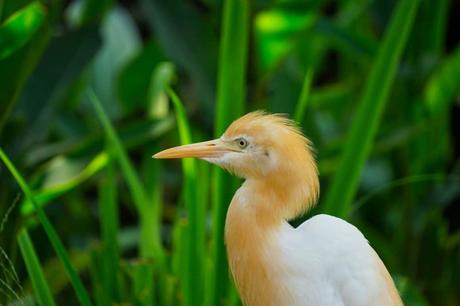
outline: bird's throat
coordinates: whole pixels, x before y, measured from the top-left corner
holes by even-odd
[[[269,306],[281,305],[279,301],[285,301],[282,285],[276,282],[274,267],[279,265],[274,262],[281,256],[279,247],[276,245],[277,235],[282,227],[287,225],[281,215],[269,210],[271,205],[276,205],[276,203],[268,203],[269,199],[276,199],[267,193],[260,193],[262,186],[255,185],[247,180],[234,196],[227,215],[225,231],[225,237],[230,268],[240,295],[245,306]]]

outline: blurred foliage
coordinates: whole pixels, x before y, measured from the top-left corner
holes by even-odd
[[[286,113],[297,120],[316,147],[323,196],[316,208],[301,220],[326,209],[329,213],[344,216],[364,233],[392,273],[406,305],[460,305],[460,203],[460,69],[459,2],[451,0],[306,0],[170,1],[150,0],[120,1],[0,0],[0,145],[34,193],[25,196],[3,163],[0,167],[0,305],[163,305],[240,305],[222,255],[222,222],[231,192],[238,183],[201,161],[153,161],[152,153],[176,144],[209,139],[219,134],[229,122],[242,113],[257,109]],[[404,4],[414,15],[412,28],[407,15],[395,14]]]

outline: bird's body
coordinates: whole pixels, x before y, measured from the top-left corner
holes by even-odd
[[[246,305],[255,306],[314,306],[385,306],[402,305],[398,294],[394,287],[393,282],[380,259],[357,228],[342,219],[327,215],[318,215],[306,221],[295,229],[284,220],[269,225],[252,209],[255,205],[246,201],[259,201],[266,204],[269,200],[264,196],[271,193],[257,193],[259,197],[254,197],[250,185],[245,183],[237,192],[229,208],[226,225],[226,241],[230,266],[241,296]]]
[[[255,112],[247,115],[232,123],[222,137],[211,141],[174,148],[158,153],[156,158],[198,157],[220,166],[246,179],[235,195],[228,210],[225,229],[225,239],[231,271],[244,306],[398,306],[402,303],[390,275],[381,260],[358,229],[344,220],[326,215],[318,215],[306,221],[295,229],[287,222],[310,208],[315,202],[319,194],[319,186],[316,165],[308,141],[291,121],[281,116]]]

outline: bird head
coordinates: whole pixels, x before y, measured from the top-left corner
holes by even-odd
[[[183,158],[190,157],[199,158],[219,166],[238,176],[242,177],[248,180],[269,181],[271,185],[278,184],[282,188],[288,184],[306,187],[297,189],[301,191],[303,198],[307,197],[313,201],[318,197],[319,187],[317,169],[312,150],[311,143],[302,133],[295,122],[280,114],[270,114],[260,111],[256,111],[247,114],[233,122],[227,129],[221,137],[213,140],[180,146],[168,149],[155,154],[153,158]]]

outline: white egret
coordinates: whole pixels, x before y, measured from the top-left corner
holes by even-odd
[[[295,228],[287,222],[303,213],[315,204],[319,195],[318,173],[310,142],[301,132],[292,121],[283,116],[257,111],[246,115],[232,123],[221,137],[214,140],[172,148],[156,154],[154,158],[180,158],[191,157],[200,158],[217,165],[245,179],[231,201],[227,215],[225,229],[225,239],[231,271],[244,306],[386,306],[403,305],[390,275],[379,257],[359,230],[351,224],[341,219],[327,215],[317,215]]]

